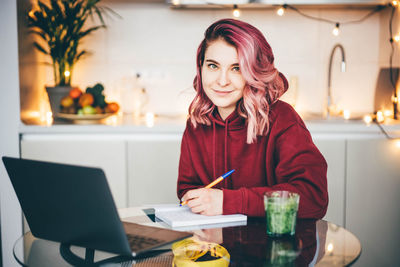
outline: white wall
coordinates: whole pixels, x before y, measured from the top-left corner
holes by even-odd
[[[18,71],[18,53],[17,30],[17,23],[16,0],[2,0],[0,3],[0,25],[2,25],[0,32],[1,47],[0,52],[0,90],[1,94],[0,101],[0,156],[14,156],[18,157],[19,153],[18,136],[19,114],[19,94]],[[0,164],[0,196],[1,238],[3,266],[18,266],[12,255],[12,247],[14,243],[22,234],[22,217],[19,204],[4,167],[2,161]]]
[[[98,31],[87,38],[82,47],[94,53],[77,64],[74,73],[73,83],[83,88],[98,82],[104,83],[109,95],[117,100],[123,77],[135,71],[143,72],[150,98],[149,108],[158,113],[186,113],[188,104],[193,94],[192,83],[195,71],[195,52],[207,26],[218,19],[232,16],[231,10],[219,10],[171,9],[165,3],[140,3],[133,1],[117,1],[105,0],[104,3],[121,15],[124,19],[107,19],[108,29]],[[376,80],[380,63],[385,64],[380,58],[381,48],[380,37],[381,25],[380,14],[376,14],[359,24],[342,25],[340,34],[337,38],[331,34],[333,25],[307,19],[292,11],[287,11],[283,17],[276,16],[275,10],[258,10],[248,9],[242,11],[242,19],[256,26],[263,32],[273,48],[278,69],[286,75],[289,81],[291,77],[298,77],[298,88],[291,88],[297,92],[296,110],[318,112],[322,110],[327,89],[327,76],[330,51],[336,43],[342,43],[345,49],[347,62],[347,72],[341,74],[339,66],[340,54],[336,53],[332,76],[333,97],[339,108],[348,109],[354,112],[372,112]],[[304,12],[310,15],[342,22],[356,20],[367,14],[371,10],[333,9],[305,9]],[[44,83],[52,84],[52,74],[49,68]]]

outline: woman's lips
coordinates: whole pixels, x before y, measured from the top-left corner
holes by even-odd
[[[217,90],[213,89],[214,92],[218,95],[224,96],[227,95],[233,91],[231,90],[232,91],[227,91]]]

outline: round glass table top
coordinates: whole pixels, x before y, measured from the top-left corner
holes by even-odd
[[[349,231],[335,224],[322,220],[297,220],[295,236],[283,238],[271,238],[266,235],[265,218],[248,218],[247,225],[223,227],[219,228],[193,230],[193,236],[154,251],[142,257],[127,257],[96,250],[62,244],[55,242],[36,238],[29,232],[18,239],[15,243],[13,251],[15,259],[23,266],[158,266],[349,266],[357,260],[361,252],[361,246],[359,240]],[[140,216],[133,216],[127,221],[140,223],[146,221]],[[157,225],[157,221],[152,224]]]

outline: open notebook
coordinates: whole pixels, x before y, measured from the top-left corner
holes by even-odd
[[[155,210],[155,216],[173,228],[184,228],[196,226],[200,226],[202,228],[209,228],[206,226],[222,226],[226,226],[243,225],[247,225],[247,216],[241,214],[225,215],[209,216],[192,213],[190,209],[186,206],[179,206],[179,204],[167,204],[163,205],[152,206]]]

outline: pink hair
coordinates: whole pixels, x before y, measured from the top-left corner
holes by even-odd
[[[269,122],[268,118],[271,105],[287,90],[288,84],[286,78],[273,66],[274,58],[271,47],[261,32],[253,26],[240,20],[228,19],[222,19],[209,26],[205,33],[205,37],[198,47],[197,54],[197,74],[194,80],[193,84],[196,91],[196,95],[189,107],[189,113],[191,122],[195,128],[197,123],[202,124],[211,125],[210,117],[215,107],[206,95],[202,86],[201,70],[204,60],[205,52],[210,43],[216,40],[221,39],[236,47],[238,55],[241,73],[246,82],[246,85],[243,92],[243,99],[238,101],[238,111],[239,115],[247,119],[247,143],[253,143],[258,136],[267,134],[269,130]]]

